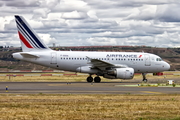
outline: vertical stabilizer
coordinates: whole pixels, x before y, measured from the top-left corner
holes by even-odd
[[[15,15],[15,20],[17,25],[18,33],[20,39],[23,52],[37,51],[46,50],[52,50],[46,46],[39,37],[36,33],[30,26],[22,16]]]

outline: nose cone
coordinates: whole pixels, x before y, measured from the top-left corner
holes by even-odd
[[[164,70],[166,71],[170,69],[170,65],[166,62],[164,64]]]

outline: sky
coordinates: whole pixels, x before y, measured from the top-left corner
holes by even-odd
[[[53,46],[53,42],[58,46],[118,46],[140,46],[163,47],[180,47],[180,0],[100,0],[102,1],[96,0],[0,0],[0,46],[9,46],[20,47],[20,43],[14,18],[14,15],[20,15],[24,17],[28,22],[32,28],[36,31],[42,40],[49,46]]]

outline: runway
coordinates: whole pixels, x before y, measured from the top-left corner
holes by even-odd
[[[69,83],[63,82],[0,82],[0,93],[3,94],[180,94],[180,88],[178,87],[138,87],[137,84],[139,83],[129,83],[109,82],[95,83],[77,82],[73,82]],[[7,85],[7,89],[6,87]]]

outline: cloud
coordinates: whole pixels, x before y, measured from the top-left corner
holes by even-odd
[[[56,39],[55,38],[48,34],[39,34],[40,38],[44,41],[45,44],[51,44],[51,45],[56,42]]]
[[[85,19],[87,16],[87,14],[82,12],[73,11],[71,12],[67,12],[62,14],[61,18],[68,19]]]
[[[17,14],[24,16],[25,18],[33,28],[45,42],[47,44],[51,47],[54,42],[58,45],[65,46],[102,45],[143,45],[161,47],[173,47],[180,46],[180,16],[178,12],[180,11],[180,2],[176,0],[160,0],[156,1],[148,0],[123,0],[119,1],[109,0],[100,1],[94,0],[45,0],[42,1],[36,0],[1,0],[0,3],[1,14],[0,15],[0,41],[1,45],[6,46],[15,46],[19,47],[20,43],[17,34],[17,30],[16,25],[14,19],[14,15]]]
[[[179,6],[180,4],[169,4],[171,5],[167,5],[159,6],[157,9],[156,18],[163,22],[180,22],[180,16],[178,11],[180,10]]]
[[[2,0],[0,3],[1,4],[6,5],[4,6],[17,7],[27,8],[32,7],[38,7],[39,5],[39,1],[37,0],[24,0],[26,1],[22,0]]]
[[[179,22],[180,20],[180,15],[178,13],[179,9],[180,10],[179,6],[180,4],[178,3],[171,3],[173,4],[169,3],[169,4],[165,2],[163,3],[165,4],[155,5],[144,5],[138,8],[135,8],[134,12],[133,12],[128,16],[124,19],[128,20],[131,19],[148,21],[146,20],[158,20],[164,22]]]
[[[111,39],[104,37],[99,38],[97,37],[98,38],[94,37],[95,38],[89,38],[88,37],[87,42],[91,45],[97,46],[99,43],[101,47],[101,43],[103,45],[109,45],[109,44],[113,45],[117,45],[117,41],[115,39],[111,38]]]

